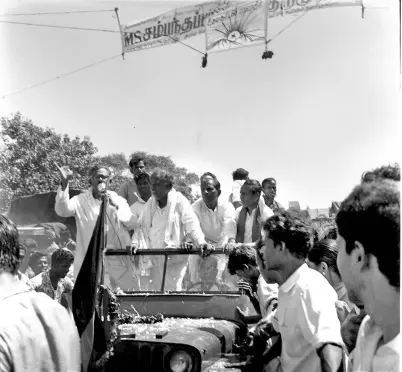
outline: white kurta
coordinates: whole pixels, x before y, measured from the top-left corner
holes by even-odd
[[[82,193],[69,199],[69,186],[63,192],[60,185],[57,191],[56,197],[55,210],[58,215],[62,217],[75,217],[77,229],[76,250],[74,261],[74,277],[76,278],[82,265],[98,217],[100,212],[101,201],[94,198],[92,194],[92,189],[89,189]],[[107,231],[107,248],[112,248],[123,249],[131,244],[128,229],[134,228],[129,224],[132,219],[132,214],[130,209],[126,200],[112,191],[113,195],[113,199],[118,205],[118,210],[108,204],[106,211],[107,215],[106,219],[107,221],[106,227]]]

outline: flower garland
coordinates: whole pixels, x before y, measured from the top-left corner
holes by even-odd
[[[159,314],[147,316],[140,316],[134,307],[132,307],[135,313],[135,315],[127,311],[121,312],[119,310],[120,305],[118,302],[116,295],[122,293],[121,289],[114,292],[108,287],[104,285],[100,285],[98,295],[98,305],[102,302],[103,297],[106,291],[108,295],[108,313],[110,321],[110,326],[109,341],[107,344],[105,352],[95,361],[95,371],[104,371],[106,365],[110,359],[114,354],[114,347],[118,339],[118,326],[121,324],[133,324],[138,323],[153,324],[162,322],[164,318],[162,314]]]

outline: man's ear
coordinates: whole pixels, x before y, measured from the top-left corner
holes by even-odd
[[[249,265],[245,264],[243,264],[242,267],[242,271],[244,272],[249,269]]]
[[[321,262],[320,265],[323,272],[325,276],[327,276],[329,272],[329,268],[327,263],[325,262]]]
[[[355,241],[354,245],[354,249],[352,251],[350,255],[351,256],[352,264],[357,265],[362,271],[368,264],[367,259],[367,255],[365,251],[364,246],[359,241]]]

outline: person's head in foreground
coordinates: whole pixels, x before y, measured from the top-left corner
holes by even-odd
[[[299,267],[304,263],[306,259],[311,246],[311,231],[309,225],[299,216],[290,212],[283,211],[267,219],[262,227],[262,238],[256,243],[257,255],[261,274],[267,283],[277,283],[280,285]]]
[[[10,275],[14,276],[17,274],[20,263],[20,252],[21,246],[19,242],[19,238],[17,229],[15,225],[6,217],[4,215],[0,215],[0,275]]]
[[[151,187],[152,193],[155,199],[160,203],[166,202],[169,193],[172,189],[174,180],[172,175],[165,170],[157,168],[152,172],[150,179],[151,183]]]
[[[260,275],[256,259],[256,252],[255,248],[247,245],[239,245],[230,250],[228,258],[228,266],[227,264],[228,272],[232,275],[237,274],[239,278],[243,279],[251,283],[256,284]]]
[[[200,185],[202,198],[207,207],[211,209],[215,209],[218,203],[218,199],[221,193],[221,187],[220,183],[215,175],[209,172],[203,174],[200,178]]]
[[[390,334],[399,329],[400,254],[400,201],[399,182],[384,180],[363,183],[355,187],[351,193],[342,203],[336,218],[338,230],[338,244],[339,248],[337,263],[341,277],[347,289],[350,300],[357,305],[364,305],[365,310],[377,324],[387,327]]]
[[[69,249],[65,248],[60,248],[53,252],[51,259],[51,274],[60,279],[65,278],[68,273],[70,268],[74,261],[74,255]]]
[[[152,196],[151,183],[149,174],[145,172],[142,172],[137,175],[136,175],[134,179],[136,183],[138,192],[141,198],[145,201],[146,201]]]
[[[239,168],[232,172],[233,181],[240,180],[247,180],[248,178],[249,172],[242,168]]]
[[[310,268],[315,270],[321,273],[328,281],[334,288],[341,283],[340,273],[337,267],[337,262],[338,248],[336,240],[330,239],[325,239],[317,242],[313,245],[313,248],[309,251],[307,263]]]
[[[48,260],[47,255],[43,252],[34,252],[31,256],[29,260],[29,265],[34,273],[36,275],[37,275],[48,270]]]
[[[256,207],[258,204],[261,194],[262,187],[259,181],[250,179],[245,181],[241,188],[240,195],[241,200],[243,207],[250,208]]]
[[[393,165],[382,166],[370,171],[364,172],[361,178],[361,183],[367,183],[375,181],[387,180],[394,181],[400,181],[400,167],[398,163],[396,163]]]

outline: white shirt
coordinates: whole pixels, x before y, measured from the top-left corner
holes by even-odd
[[[392,340],[386,344],[384,344],[377,348],[378,343],[382,337],[383,334],[379,326],[375,324],[368,314],[363,320],[360,327],[355,349],[350,356],[348,372],[400,372],[400,365],[401,341],[400,333]]]
[[[156,211],[153,217],[152,221],[152,225],[149,232],[150,242],[152,248],[158,248],[160,249],[165,247],[165,232],[168,219],[168,210],[167,206],[161,208],[157,205]]]
[[[100,211],[101,201],[94,198],[92,194],[92,188],[70,199],[69,196],[69,189],[68,185],[64,191],[59,187],[56,195],[55,210],[58,215],[62,217],[75,217],[77,228],[77,232],[76,251],[74,259],[74,276],[77,277],[85,256]],[[116,248],[121,249],[130,244],[130,237],[127,229],[131,229],[130,222],[132,214],[126,200],[112,191],[113,199],[118,205],[118,210],[108,205],[107,210],[107,222],[106,227],[108,234],[107,240],[108,248]],[[123,225],[117,226],[116,216]],[[112,221],[114,226],[110,225]]]
[[[273,325],[281,334],[282,340],[281,366],[284,372],[321,372],[321,363],[316,350],[324,344],[329,342],[343,345],[340,330],[340,323],[337,316],[335,305],[337,294],[325,278],[316,271],[303,264],[279,287],[278,306]]]
[[[133,215],[132,219],[134,230],[138,227],[138,221],[142,214],[145,208],[146,203],[143,199],[139,197],[137,201],[129,207]]]
[[[236,231],[235,210],[232,204],[228,202],[218,200],[218,204],[214,211],[208,208],[202,198],[194,202],[192,206],[194,212],[198,218],[202,230],[205,236],[206,241],[219,247],[225,246],[230,238],[236,238]]]
[[[255,215],[257,208],[254,208],[250,215],[247,211],[246,217],[245,230],[244,239],[243,243],[247,244],[252,243],[253,243],[252,237],[252,233],[253,223],[255,219]],[[261,214],[261,221],[264,221],[263,222],[270,217],[274,215],[273,211],[268,207],[264,204],[262,211],[260,208]],[[243,207],[238,207],[235,212],[235,215],[236,223],[238,223],[240,213]],[[262,204],[260,203],[259,204],[261,209]]]
[[[268,314],[267,310],[271,300],[278,297],[278,285],[276,284],[269,284],[265,281],[261,275],[260,276],[257,283],[257,294],[260,306],[261,314],[262,318],[265,318]]]

